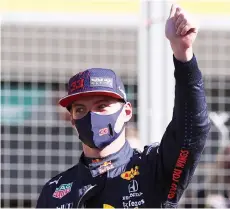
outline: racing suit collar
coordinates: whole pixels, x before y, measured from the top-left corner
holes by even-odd
[[[104,158],[97,159],[85,157],[83,153],[80,159],[80,161],[86,165],[90,171],[93,177],[95,177],[104,173],[108,171],[118,167],[127,163],[133,155],[133,150],[130,146],[127,140],[123,146],[119,151],[108,156]]]

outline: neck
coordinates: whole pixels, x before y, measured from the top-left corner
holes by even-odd
[[[118,151],[122,148],[125,143],[125,130],[123,130],[123,131],[118,138],[109,145],[102,149],[103,150],[95,148],[91,148],[88,146],[84,144],[83,145],[83,151],[85,156],[91,158],[103,158],[114,153]]]

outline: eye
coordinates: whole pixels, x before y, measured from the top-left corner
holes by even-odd
[[[76,108],[75,112],[78,113],[83,113],[84,112],[84,108],[82,107],[78,107],[80,108]]]
[[[103,109],[107,107],[109,105],[104,104],[100,104],[98,107],[98,109]]]

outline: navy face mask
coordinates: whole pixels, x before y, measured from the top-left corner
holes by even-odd
[[[113,114],[107,115],[100,115],[96,113],[90,112],[89,111],[87,115],[80,119],[74,120],[74,123],[77,130],[79,134],[79,138],[83,143],[92,148],[97,148],[101,149],[112,143],[115,139],[117,139],[122,132],[125,126],[125,124],[124,123],[119,133],[116,133],[114,129],[116,123],[119,116],[123,109],[123,105],[120,110]]]

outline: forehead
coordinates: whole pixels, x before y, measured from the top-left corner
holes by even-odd
[[[72,105],[76,105],[81,104],[85,105],[89,104],[93,104],[100,101],[107,101],[118,102],[118,99],[112,98],[114,97],[106,96],[95,95],[93,96],[83,96],[72,103]]]

